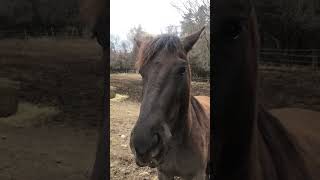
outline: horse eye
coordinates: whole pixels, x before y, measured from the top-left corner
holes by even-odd
[[[186,68],[184,67],[180,67],[178,71],[179,76],[180,75],[184,75],[184,74],[186,70]]]
[[[224,24],[222,28],[222,32],[226,38],[230,40],[234,40],[238,38],[242,30],[241,24],[238,22],[228,22]]]

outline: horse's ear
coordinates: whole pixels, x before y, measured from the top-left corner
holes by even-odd
[[[195,43],[196,43],[204,29],[205,29],[205,26],[203,27],[198,31],[188,36],[183,38],[182,41],[183,46],[186,52],[188,53],[192,48]]]
[[[140,47],[142,43],[142,41],[138,39],[135,37],[134,36],[134,40],[137,47],[140,48]]]

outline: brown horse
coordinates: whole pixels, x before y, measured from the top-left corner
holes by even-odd
[[[108,77],[109,73],[105,71],[109,69],[109,63],[108,59],[109,57],[108,48],[109,44],[108,37],[109,36],[108,31],[109,30],[108,25],[107,6],[107,0],[81,0],[80,10],[82,18],[87,25],[91,28],[94,37],[96,37],[97,41],[102,48],[103,52],[102,63],[101,67],[102,67],[101,71],[106,72],[105,77]],[[99,138],[97,146],[96,155],[95,161],[92,173],[90,179],[93,180],[104,180],[109,179],[108,168],[108,164],[109,146],[108,142],[109,136],[109,128],[107,119],[109,119],[109,114],[104,111],[104,118],[101,122],[99,130]],[[109,109],[108,105],[109,95],[109,89],[105,86],[104,92],[105,96],[104,101],[104,108],[105,110]],[[108,84],[109,79],[106,79],[106,83]]]
[[[188,61],[187,54],[192,48],[197,41],[203,29],[181,40],[177,37],[172,35],[162,35],[147,41],[137,42],[139,49],[137,65],[143,81],[143,98],[138,119],[131,133],[130,146],[136,160],[136,165],[141,166],[157,167],[159,180],[173,180],[174,176],[179,176],[185,179],[190,179],[204,180],[206,177],[206,171],[207,161],[209,157],[209,140],[210,98],[206,96],[191,96],[190,92],[191,78],[191,73]]]
[[[257,96],[257,63],[259,48],[259,36],[254,8],[250,0],[216,0],[214,5],[213,36],[213,71],[214,80],[213,91],[214,95],[213,110],[215,117],[213,121],[213,165],[214,179],[222,180],[299,180],[320,179],[320,119],[305,118],[304,121],[298,118],[284,119],[278,111],[273,115],[262,107],[259,102]],[[277,116],[283,119],[277,119],[276,116]]]

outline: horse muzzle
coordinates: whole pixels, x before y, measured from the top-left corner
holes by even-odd
[[[133,154],[135,158],[136,163],[139,167],[143,167],[148,166],[152,168],[154,168],[161,164],[165,153],[167,148],[166,149],[163,143],[163,142],[160,137],[156,137],[158,138],[154,138],[151,148],[147,149],[146,150],[143,146],[142,148],[137,146],[133,143],[133,139],[131,139],[130,143],[130,147]]]
[[[165,153],[165,148],[163,147],[159,148],[157,148],[151,151],[150,152],[150,153],[146,155],[148,157],[138,156],[140,155],[135,155],[135,159],[136,163],[139,167],[142,167],[149,166],[150,168],[154,168],[159,166],[163,161]]]
[[[151,131],[151,128],[141,128],[144,126],[134,126],[132,133],[131,131],[130,146],[131,150],[135,158],[136,164],[141,167],[148,166],[152,168],[159,166],[163,162],[165,155],[168,150],[168,144],[172,136],[169,126],[165,123],[163,123],[155,130]]]

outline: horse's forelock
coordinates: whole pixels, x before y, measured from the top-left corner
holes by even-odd
[[[139,49],[137,58],[136,67],[139,71],[142,67],[152,60],[154,56],[158,54],[160,51],[165,50],[170,53],[174,54],[183,52],[183,47],[180,39],[177,36],[165,34],[154,38],[144,41],[141,45]]]

